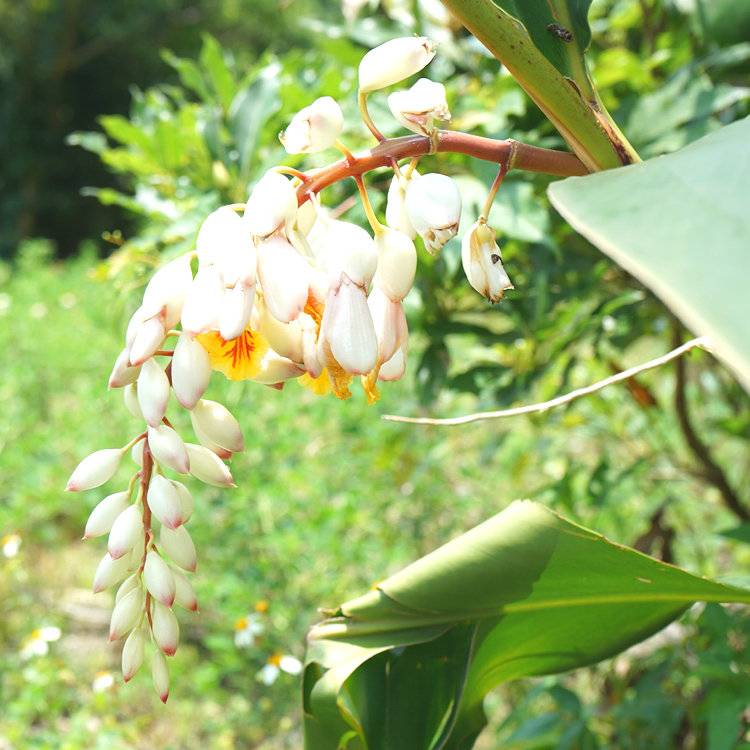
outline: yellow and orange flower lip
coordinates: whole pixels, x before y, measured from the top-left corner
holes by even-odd
[[[224,340],[218,331],[212,331],[195,337],[208,353],[212,369],[222,372],[229,380],[238,381],[253,378],[259,374],[262,360],[269,348],[267,340],[258,332],[249,327],[237,338],[230,341]]]

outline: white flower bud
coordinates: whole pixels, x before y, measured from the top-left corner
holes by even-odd
[[[145,421],[138,400],[137,387],[136,383],[129,383],[123,390],[123,398],[126,407],[133,417],[140,421]]]
[[[127,575],[130,561],[127,556],[119,558],[115,560],[107,552],[100,562],[95,572],[93,584],[93,593],[98,593],[105,590],[121,580]]]
[[[238,281],[234,286],[225,290],[219,317],[219,328],[220,334],[225,341],[230,341],[239,337],[245,330],[249,322],[255,297],[255,286],[246,288]]]
[[[301,376],[305,371],[289,359],[280,356],[273,351],[269,351],[261,361],[259,371],[251,380],[265,385],[276,386],[287,380]]]
[[[155,650],[152,659],[152,676],[155,689],[161,701],[165,704],[169,696],[170,682],[169,668],[163,652],[159,650]]]
[[[409,183],[406,191],[405,206],[410,222],[423,239],[426,248],[431,252],[438,252],[446,242],[456,235],[461,215],[461,197],[457,185],[449,176],[431,172]]]
[[[225,206],[210,214],[202,224],[196,242],[198,257],[200,266],[215,264],[225,286],[232,286],[239,281],[245,286],[249,287],[255,283],[255,248],[247,225],[235,211]]]
[[[341,283],[342,275],[346,275],[352,283],[367,290],[377,269],[378,257],[374,241],[368,232],[354,224],[342,221],[334,221],[329,225],[326,239],[329,282],[332,289],[337,290]]]
[[[435,54],[435,44],[425,37],[406,37],[391,40],[369,51],[362,59],[359,66],[359,89],[361,93],[366,93],[392,85],[422,70],[431,60]]]
[[[127,594],[131,591],[137,588],[140,588],[141,584],[140,575],[136,574],[132,574],[118,588],[115,598],[115,603],[117,603]]]
[[[187,296],[182,310],[181,323],[183,331],[188,335],[193,336],[213,330],[219,330],[219,318],[224,292],[224,286],[220,275],[215,266],[202,266],[197,272]]]
[[[123,454],[121,449],[101,449],[89,455],[80,462],[69,479],[65,491],[81,491],[97,487],[108,481],[116,472],[119,467]]]
[[[279,137],[286,151],[291,154],[320,152],[332,146],[339,136],[343,127],[343,115],[339,106],[334,99],[329,96],[319,98],[296,114],[285,131]]]
[[[301,313],[293,323],[282,323],[270,313],[265,303],[261,298],[257,307],[257,322],[252,325],[268,342],[271,349],[278,354],[295,362],[301,362],[303,354],[302,347],[302,326],[299,324],[310,317],[305,313]]]
[[[187,451],[190,463],[190,473],[199,480],[211,485],[221,487],[236,487],[227,466],[210,450],[200,445],[186,443],[185,447]]]
[[[280,230],[284,232],[293,225],[296,215],[298,205],[295,188],[290,180],[282,174],[270,169],[258,182],[248,199],[243,218],[248,229],[253,234],[260,238],[265,238]]]
[[[389,360],[382,365],[378,373],[378,379],[382,381],[394,381],[399,379],[404,375],[406,364],[406,341],[394,354]]]
[[[133,446],[131,450],[131,457],[135,464],[141,468],[143,468],[144,461],[143,460],[143,451],[146,444],[144,440],[138,440]]]
[[[173,656],[177,649],[179,641],[179,627],[177,619],[172,610],[159,601],[155,601],[152,613],[152,632],[157,646],[168,656]]]
[[[416,251],[413,241],[403,233],[386,227],[383,231],[378,233],[375,238],[375,242],[378,252],[378,268],[376,282],[392,301],[401,301],[409,292],[414,282],[417,260]]]
[[[109,378],[108,385],[109,389],[122,387],[132,383],[136,380],[140,371],[139,367],[132,367],[129,362],[129,353],[126,348],[118,355]]]
[[[314,225],[317,220],[317,211],[315,205],[311,199],[306,200],[298,207],[295,220],[295,230],[304,237],[308,236]]]
[[[143,301],[144,319],[158,314],[164,310],[165,327],[167,330],[173,328],[180,319],[181,310],[188,290],[193,280],[190,264],[190,254],[185,254],[175,259],[157,271],[149,282],[144,292]]]
[[[175,480],[169,480],[177,492],[182,508],[183,523],[187,523],[192,515],[194,508],[194,500],[192,495],[186,486]]]
[[[258,246],[258,273],[265,302],[272,315],[285,324],[295,319],[303,310],[307,301],[311,269],[308,263],[289,242],[279,237],[273,237]]]
[[[182,504],[177,490],[167,478],[159,474],[154,474],[149,485],[147,498],[148,504],[153,514],[159,522],[173,529],[181,525],[184,521]]]
[[[108,539],[108,550],[111,557],[117,559],[131,552],[140,542],[144,541],[145,537],[141,508],[133,503],[120,513],[114,521]]]
[[[143,589],[137,588],[127,593],[115,606],[112,613],[110,625],[109,641],[113,642],[117,640],[132,629],[136,624],[143,611],[145,600]]]
[[[181,526],[173,530],[163,525],[160,530],[159,539],[160,547],[178,567],[189,572],[195,572],[197,561],[197,557],[194,544],[185,526]]]
[[[177,401],[184,407],[188,409],[192,408],[202,396],[208,385],[211,375],[210,359],[207,352],[198,341],[183,332],[178,338],[174,351],[172,361],[172,385]]]
[[[122,670],[124,681],[127,682],[136,674],[142,664],[144,656],[145,639],[143,629],[141,628],[135,628],[129,635],[124,644],[122,654]]]
[[[166,334],[165,319],[162,313],[143,319],[136,331],[132,345],[129,349],[129,358],[131,366],[136,367],[140,366],[158,350],[164,341]]]
[[[379,286],[375,284],[368,298],[368,306],[372,316],[378,344],[378,361],[382,363],[388,362],[399,348],[406,343],[408,336],[407,323],[402,302],[394,302],[388,298]]]
[[[156,600],[167,607],[171,607],[174,601],[176,592],[175,579],[167,564],[155,549],[150,549],[146,556],[143,572],[143,580],[147,589]]]
[[[128,507],[130,500],[130,492],[123,491],[109,495],[99,502],[90,515],[85,528],[84,538],[88,539],[100,536],[109,532],[116,518]]]
[[[495,240],[497,233],[483,221],[478,221],[465,233],[462,243],[462,261],[464,270],[472,287],[493,303],[500,301],[505,296],[505,290],[514,288],[510,281],[508,276],[503,267],[501,254]]]
[[[350,281],[346,275],[342,273],[342,281],[336,292],[332,287],[327,300],[321,323],[321,338],[327,341],[330,346],[331,354],[347,373],[354,375],[366,374],[376,365],[378,352],[378,342],[364,289]]]
[[[426,79],[419,79],[409,90],[391,93],[386,101],[394,117],[406,128],[419,134],[431,137],[437,129],[434,124],[435,120],[446,122],[450,121],[451,117],[447,104],[445,88],[442,84]]]
[[[402,232],[413,240],[416,235],[416,231],[409,220],[405,207],[405,201],[406,189],[402,184],[402,180],[398,176],[394,175],[390,184],[387,195],[385,217],[387,226]],[[406,186],[419,177],[419,173],[413,169]]]
[[[169,567],[175,581],[176,591],[174,603],[189,611],[198,612],[198,602],[192,585],[187,577],[181,570],[170,565]]]
[[[159,462],[179,473],[186,474],[190,471],[190,460],[183,441],[174,429],[161,423],[158,427],[148,427],[148,445],[153,456]]]
[[[146,422],[151,427],[156,427],[161,423],[165,415],[169,400],[171,390],[169,380],[164,370],[154,359],[150,357],[142,366],[138,381],[137,393],[139,406]]]
[[[239,452],[244,450],[244,438],[239,424],[232,414],[221,404],[213,401],[201,399],[190,412],[193,427],[199,438],[203,435],[210,441],[231,452]]]

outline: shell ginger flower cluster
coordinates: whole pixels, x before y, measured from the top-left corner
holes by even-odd
[[[314,183],[322,171],[307,173],[279,166],[260,178],[245,204],[220,207],[206,218],[197,234],[195,250],[168,263],[152,277],[125,333],[125,344],[110,374],[109,387],[122,390],[125,406],[142,426],[125,446],[98,450],[82,460],[69,479],[67,491],[99,488],[130,464],[130,477],[94,507],[85,529],[85,539],[107,536],[107,549],[93,577],[95,593],[117,586],[110,627],[110,641],[122,640],[122,675],[130,681],[148,657],[156,692],[166,702],[170,687],[169,660],[178,649],[180,630],[174,606],[197,612],[198,604],[189,576],[196,569],[197,553],[187,528],[195,503],[186,478],[225,488],[235,486],[226,461],[244,448],[243,434],[235,417],[222,405],[203,397],[214,369],[233,381],[250,380],[280,389],[293,378],[316,393],[348,398],[353,380],[358,377],[370,403],[378,397],[377,382],[401,378],[407,361],[408,331],[402,302],[413,286],[417,265],[416,235],[433,254],[457,233],[462,204],[455,182],[442,174],[418,174],[415,159],[401,172],[395,160],[384,225],[375,216],[354,157],[339,141],[344,122],[337,102],[325,96],[298,113],[280,139],[290,153],[312,153],[336,146],[344,152],[348,175],[356,179],[371,230],[327,216]],[[420,71],[434,55],[434,45],[423,37],[392,41],[367,53],[360,68],[360,109],[365,124],[381,139],[365,108],[367,95]],[[451,119],[442,85],[422,79],[408,92],[388,98],[393,115],[410,130],[434,141],[437,123]],[[464,240],[464,265],[472,285],[495,302],[509,286],[493,236],[482,217]],[[196,440],[186,440],[166,415],[171,403],[188,411]]]

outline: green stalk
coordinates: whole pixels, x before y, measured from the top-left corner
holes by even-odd
[[[558,130],[574,152],[591,172],[641,161],[636,152],[609,115],[586,76],[586,82],[582,81],[583,90],[591,89],[595,97],[586,99],[577,83],[561,74],[536,47],[521,23],[489,0],[440,0],[451,12],[508,70]]]

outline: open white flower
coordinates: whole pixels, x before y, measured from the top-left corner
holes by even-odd
[[[393,93],[389,95],[387,100],[389,108],[396,119],[406,128],[416,133],[430,137],[436,130],[435,121],[448,122],[452,118],[447,105],[445,88],[442,84],[424,78],[418,80],[410,89]]]
[[[503,266],[501,253],[495,239],[496,235],[495,231],[480,219],[465,234],[462,243],[462,257],[463,267],[471,286],[493,303],[500,301],[505,296],[505,290],[514,288]]]
[[[319,98],[296,114],[287,128],[279,137],[287,152],[291,154],[306,153],[314,153],[325,150],[333,145],[338,138],[343,128],[343,115],[339,106],[331,96],[325,96]]]
[[[291,655],[273,654],[257,675],[257,679],[265,685],[269,686],[273,684],[282,671],[293,675],[297,675],[301,673],[303,666],[302,662]]]

